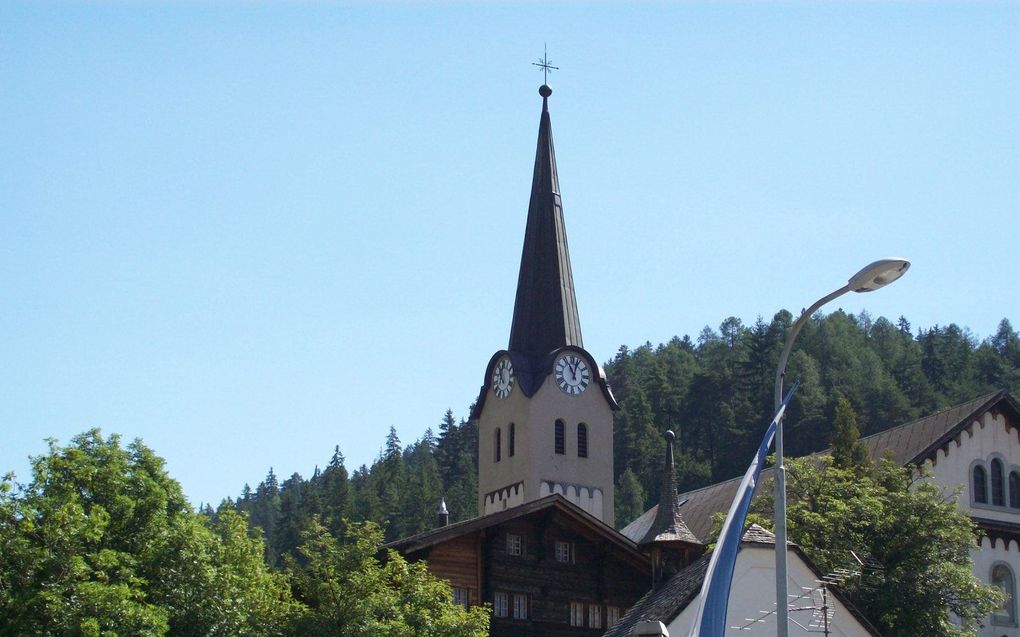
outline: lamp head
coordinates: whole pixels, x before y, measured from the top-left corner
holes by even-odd
[[[876,290],[889,284],[900,278],[910,268],[910,262],[901,258],[886,258],[871,263],[850,278],[848,284],[849,288],[855,292],[868,292]]]

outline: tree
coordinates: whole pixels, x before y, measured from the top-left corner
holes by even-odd
[[[945,494],[934,482],[887,459],[879,462],[872,476],[836,466],[831,457],[787,460],[788,528],[790,539],[798,544],[824,573],[854,565],[849,551],[873,558],[882,568],[867,572],[857,580],[849,580],[841,587],[883,635],[890,637],[947,637],[973,634],[980,621],[1005,600],[1000,590],[983,584],[974,576],[970,553],[978,534],[971,520],[956,509],[955,494]],[[771,520],[771,489],[764,485],[753,509]],[[959,627],[950,620],[950,612],[960,619]]]
[[[615,518],[617,527],[621,528],[635,519],[645,511],[645,493],[635,473],[629,467],[621,475],[617,482],[615,497]]]
[[[248,536],[244,518],[225,510],[214,521],[194,512],[184,497],[180,485],[166,474],[163,461],[138,440],[123,449],[117,435],[104,439],[95,428],[72,439],[70,446],[60,447],[51,439],[48,454],[33,459],[31,483],[16,488],[9,474],[0,483],[0,634],[21,635],[274,635],[282,634],[293,608],[285,582],[267,571],[262,558],[262,542]]]
[[[857,427],[856,415],[848,399],[841,396],[837,402],[836,416],[833,424],[832,451],[833,462],[835,466],[844,469],[857,468],[863,470],[871,466],[866,446],[860,440],[860,433]]]
[[[316,519],[304,535],[305,540],[300,549],[305,563],[289,558],[287,562],[298,595],[308,607],[296,626],[297,635],[343,635],[347,637],[484,637],[488,634],[489,612],[485,607],[464,608],[453,603],[450,585],[430,574],[424,562],[409,563],[395,551],[385,551],[383,561],[378,560],[383,534],[374,523],[349,523],[347,534],[343,542],[332,536]]]

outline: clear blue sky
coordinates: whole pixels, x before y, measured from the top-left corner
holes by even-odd
[[[476,395],[490,355],[507,344],[540,110],[538,60],[547,41],[553,64],[551,113],[585,346],[604,361],[621,346],[664,341],[737,316],[746,322],[806,306],[874,258],[902,254],[915,264],[906,278],[890,288],[830,306],[911,320],[916,329],[956,322],[984,339],[1004,316],[1020,326],[1016,240],[1020,208],[1020,9],[1017,3],[531,3],[487,5],[482,3],[6,2],[0,3],[0,469],[28,479],[27,457],[92,426],[142,439],[162,456],[193,502],[216,502],[260,481],[271,465],[282,478],[326,464],[339,443],[351,469],[376,457],[391,424],[410,443],[451,408],[461,418]]]

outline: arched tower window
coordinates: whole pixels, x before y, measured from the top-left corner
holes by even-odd
[[[513,457],[515,454],[515,423],[510,423],[508,429],[508,457]]]
[[[992,617],[993,623],[1016,625],[1016,582],[1012,571],[1008,565],[1000,562],[993,566],[991,574],[991,583],[1006,593],[1009,597],[1000,608],[994,612]]]
[[[562,420],[557,419],[555,422],[554,431],[554,450],[556,454],[561,455],[565,454],[565,426]]]
[[[494,435],[494,461],[498,463],[501,459],[501,447],[502,443],[501,434],[501,428],[496,428]]]
[[[987,481],[985,469],[981,464],[977,464],[973,467],[972,486],[973,498],[974,502],[983,504],[988,502],[987,491]]]
[[[588,429],[586,423],[579,423],[577,430],[577,454],[579,458],[588,458]]]
[[[1003,463],[997,458],[993,458],[990,464],[990,470],[991,474],[990,479],[991,485],[992,505],[1005,506],[1004,491]]]
[[[1016,471],[1010,471],[1008,482],[1009,494],[1008,498],[1010,508],[1020,509],[1020,474]]]

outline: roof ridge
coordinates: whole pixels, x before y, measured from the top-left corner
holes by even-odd
[[[932,419],[949,411],[963,407],[972,403],[977,403],[981,405],[991,402],[993,398],[998,399],[1001,394],[1009,394],[1005,389],[999,389],[992,392],[964,402],[951,405],[927,415],[896,426],[890,427],[881,431],[860,438],[861,442],[872,438],[907,427],[912,426],[922,421]],[[832,447],[826,449],[815,453],[823,453]],[[971,413],[978,410],[976,408],[969,413]]]

